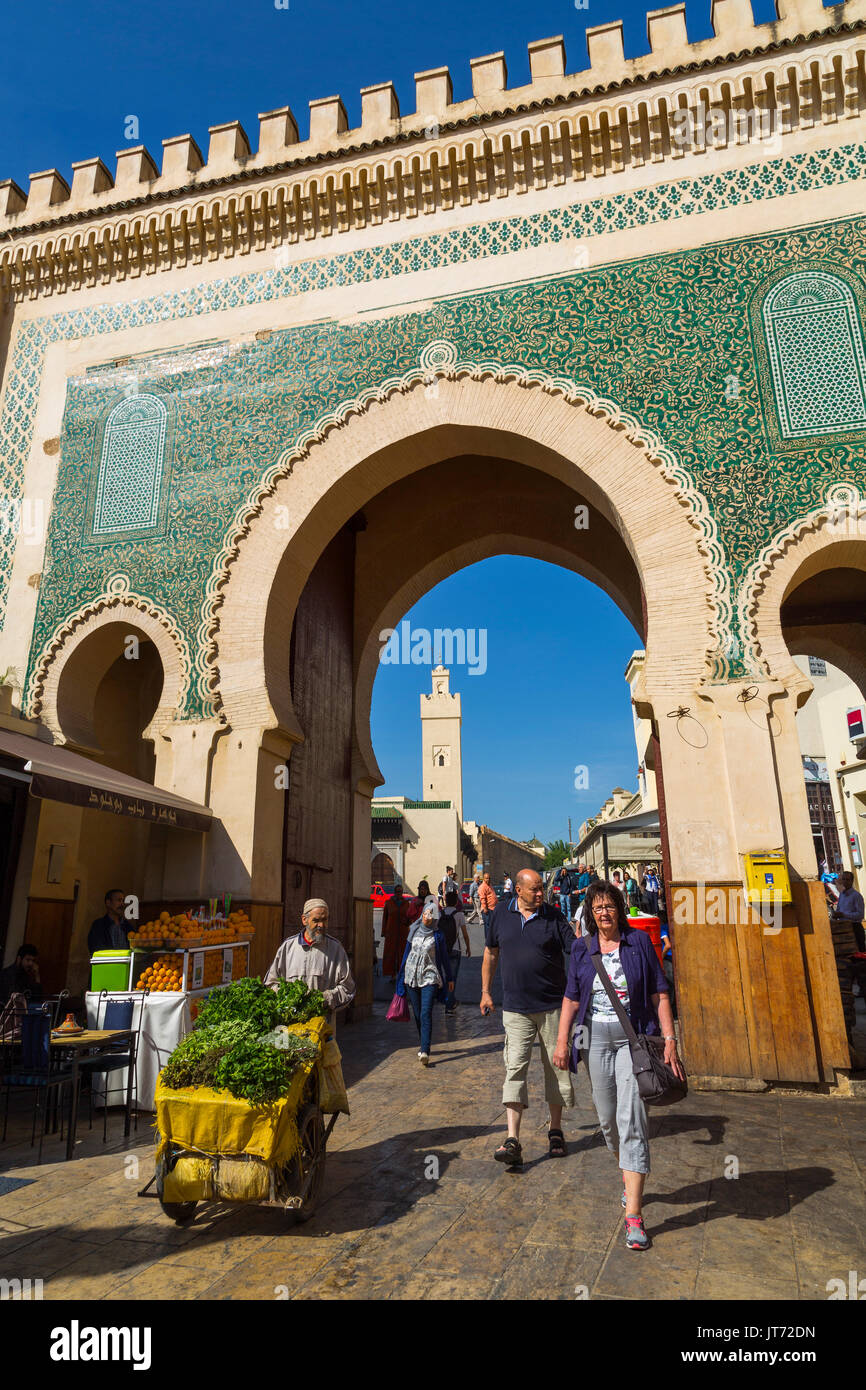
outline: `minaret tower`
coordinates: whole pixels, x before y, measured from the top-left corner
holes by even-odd
[[[449,800],[462,821],[461,698],[458,693],[449,693],[450,672],[440,664],[432,670],[432,693],[420,695],[420,706],[422,733],[422,799],[426,801]]]

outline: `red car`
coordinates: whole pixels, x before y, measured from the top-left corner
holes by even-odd
[[[381,883],[372,884],[370,897],[373,903],[375,908],[383,908],[385,904],[393,894],[393,890],[386,890]]]

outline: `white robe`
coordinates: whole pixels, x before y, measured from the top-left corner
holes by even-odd
[[[302,979],[311,990],[331,991],[334,997],[330,1017],[331,1027],[335,1030],[336,1010],[347,1006],[354,997],[356,988],[347,954],[338,940],[326,934],[319,943],[308,946],[302,945],[302,932],[282,942],[264,981],[265,985],[274,987],[281,978],[290,981]]]

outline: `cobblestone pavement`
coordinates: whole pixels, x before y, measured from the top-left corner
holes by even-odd
[[[414,1025],[385,1021],[388,982],[378,980],[375,1017],[340,1032],[353,1115],[339,1119],[329,1144],[324,1200],[314,1221],[296,1228],[279,1211],[202,1205],[192,1226],[181,1229],[163,1215],[157,1201],[135,1195],[152,1170],[152,1139],[147,1116],[131,1142],[113,1139],[103,1147],[99,1122],[89,1132],[85,1116],[75,1160],[64,1164],[56,1137],[49,1137],[41,1168],[27,1141],[0,1147],[2,1174],[33,1181],[0,1196],[0,1277],[42,1279],[45,1299],[491,1298],[606,1299],[826,1299],[828,1280],[866,1269],[866,1102],[819,1096],[693,1092],[683,1104],[652,1117],[652,1166],[644,1209],[652,1249],[635,1253],[624,1249],[618,1170],[600,1138],[585,1076],[577,1082],[577,1105],[565,1118],[568,1157],[548,1159],[540,1058],[532,1060],[531,1106],[523,1120],[524,1170],[508,1171],[490,1157],[503,1132],[501,1016],[482,1017],[477,1008],[480,978],[477,955],[463,965],[457,993],[462,1003],[453,1022],[436,1011],[432,1065],[420,1068]]]

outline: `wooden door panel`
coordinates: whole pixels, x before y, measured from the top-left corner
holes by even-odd
[[[743,986],[735,931],[726,924],[706,924],[706,901],[695,885],[674,884],[672,898],[675,908],[672,930],[678,1003],[683,1029],[683,1047],[687,1068],[696,1075],[747,1077],[754,1075],[743,994]]]
[[[27,920],[24,939],[38,949],[41,982],[44,994],[53,994],[68,986],[68,964],[73,925],[75,904],[73,900],[42,899],[30,898],[28,902]]]

